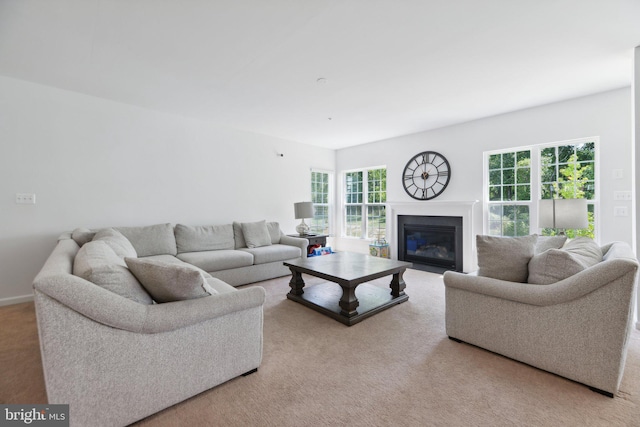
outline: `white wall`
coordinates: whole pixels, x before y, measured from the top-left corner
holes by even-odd
[[[53,248],[58,235],[77,227],[130,226],[169,222],[196,225],[229,223],[234,220],[251,221],[264,219],[279,221],[285,233],[293,233],[298,222],[293,216],[293,202],[310,199],[310,167],[334,170],[335,151],[310,146],[251,133],[213,127],[205,123],[0,76],[0,305],[24,300],[32,293],[31,282]],[[35,193],[37,205],[19,205],[15,203],[15,193]]]
[[[414,201],[405,192],[401,184],[402,172],[408,160],[417,153],[428,150],[440,152],[449,160],[452,171],[451,180],[446,190],[435,201],[460,201],[483,200],[483,151],[596,136],[600,137],[600,225],[599,242],[619,240],[634,244],[635,238],[632,231],[632,217],[613,217],[614,206],[626,206],[631,213],[631,202],[613,201],[613,192],[617,190],[631,190],[633,181],[631,122],[631,88],[624,88],[595,95],[524,110],[421,133],[409,135],[344,149],[337,151],[336,171],[387,164],[387,197],[389,202],[407,202]],[[335,244],[338,249],[360,250],[366,251],[366,242],[340,238]],[[612,169],[623,169],[623,179],[612,179]],[[482,233],[481,217],[476,233]],[[339,211],[337,217],[341,219]]]

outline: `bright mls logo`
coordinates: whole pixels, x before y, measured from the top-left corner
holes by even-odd
[[[0,405],[0,426],[22,426],[27,425],[49,427],[69,427],[69,405],[58,404],[56,405]]]

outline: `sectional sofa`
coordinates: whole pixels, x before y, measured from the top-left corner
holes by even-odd
[[[281,261],[306,256],[307,240],[283,235],[277,223],[260,222],[197,227],[182,225],[161,224],[145,227],[110,228],[98,230],[77,229],[62,236],[34,282],[34,294],[45,382],[49,404],[70,404],[70,425],[112,426],[127,425],[231,379],[258,370],[262,357],[264,288],[257,286],[239,289],[234,286],[288,274]]]

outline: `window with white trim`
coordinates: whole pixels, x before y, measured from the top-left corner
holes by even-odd
[[[344,177],[344,236],[362,238],[376,240],[386,239],[386,166],[345,172]]]
[[[488,155],[488,174],[489,178],[488,197],[488,205],[489,219],[488,224],[489,234],[501,236],[521,236],[530,234],[531,188],[531,150],[521,150],[492,154]]]
[[[310,231],[315,234],[322,234],[326,235],[330,234],[331,218],[331,189],[332,173],[325,171],[311,170],[311,199],[314,209],[314,216],[311,220],[310,227]]]
[[[537,207],[538,199],[565,198],[587,198],[589,227],[585,229],[565,230],[568,237],[585,236],[595,238],[596,213],[598,204],[596,171],[598,138],[590,138],[495,151],[485,153],[485,225],[487,234],[501,236],[519,236],[537,233],[548,235],[556,234],[558,230],[548,229],[540,230],[538,226]]]

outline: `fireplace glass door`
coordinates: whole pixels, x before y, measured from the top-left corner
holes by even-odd
[[[441,266],[447,268],[455,268],[455,263],[456,246],[455,237],[455,227],[439,226],[434,227],[428,226],[405,226],[406,260]]]

